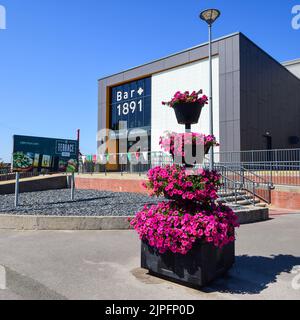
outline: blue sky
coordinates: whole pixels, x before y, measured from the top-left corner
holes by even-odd
[[[208,7],[218,7],[222,12],[222,16],[214,26],[214,36],[218,37],[238,31],[242,32],[273,56],[280,61],[295,59],[300,57],[300,31],[291,28],[292,12],[293,5],[300,4],[300,0],[254,0],[250,1],[236,0],[154,0],[150,1],[140,0],[13,0],[0,0],[0,5],[5,6],[7,13],[7,30],[0,30],[0,157],[9,162],[12,149],[12,134],[18,134],[65,138],[76,138],[76,129],[80,128],[82,133],[81,149],[83,153],[96,153],[97,112],[97,78],[147,62],[207,41],[207,29],[203,22],[198,19],[198,12]]]

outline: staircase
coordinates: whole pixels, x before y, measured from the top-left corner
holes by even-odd
[[[222,204],[226,204],[235,207],[253,206],[262,207],[267,207],[267,204],[263,202],[257,198],[254,199],[252,195],[249,194],[245,191],[237,191],[236,193],[232,192],[228,192],[220,191],[218,195],[219,197],[217,201],[218,203]]]
[[[219,196],[218,203],[226,204],[236,209],[240,207],[250,206],[263,207],[267,207],[267,205],[271,204],[271,190],[274,189],[272,183],[265,180],[261,177],[247,170],[240,165],[234,168],[229,165],[216,164],[215,169],[221,174],[222,180],[222,185],[219,192]]]

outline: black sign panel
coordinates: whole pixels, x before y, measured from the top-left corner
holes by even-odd
[[[110,119],[110,129],[115,130],[119,130],[119,121],[127,121],[127,128],[138,128],[151,127],[151,78],[145,78],[140,80],[131,82],[117,87],[113,87],[111,92]]]
[[[47,138],[24,136],[20,136],[14,135],[13,162],[13,170],[16,172],[27,172],[34,171],[46,173],[61,172],[74,172],[77,170],[79,153],[78,141],[74,140],[68,140]]]

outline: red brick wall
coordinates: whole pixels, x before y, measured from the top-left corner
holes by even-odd
[[[76,188],[80,189],[97,190],[104,191],[121,192],[125,192],[138,193],[147,194],[147,192],[142,186],[143,181],[142,180],[108,179],[104,179],[82,178],[76,178]]]
[[[81,189],[98,190],[102,191],[123,192],[129,192],[147,194],[147,192],[142,186],[143,180],[107,179],[85,178],[76,178],[76,188]],[[300,210],[300,192],[285,191],[277,190],[272,191],[272,206],[274,207],[283,208],[287,209]]]
[[[274,190],[273,192],[272,190],[272,206],[280,208],[296,210],[300,210],[300,194],[299,192],[285,191],[278,190]]]

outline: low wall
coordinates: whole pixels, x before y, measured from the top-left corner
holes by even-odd
[[[108,191],[115,192],[126,192],[135,193],[148,194],[147,190],[143,188],[142,184],[145,180],[137,179],[139,180],[133,179],[121,179],[99,178],[86,178],[76,177],[75,184],[77,189],[90,190]]]
[[[0,229],[25,230],[127,230],[132,229],[128,219],[133,217],[118,216],[114,217],[101,216],[95,217],[87,216],[70,216],[66,217],[56,216],[21,216],[0,214]],[[247,224],[265,221],[269,219],[269,208],[249,208],[244,210],[236,212],[239,219],[240,224]]]
[[[63,189],[67,188],[67,180],[66,176],[62,175],[58,175],[60,176],[39,177],[21,180],[20,183],[20,193],[28,192],[41,191],[59,189]],[[15,191],[15,181],[10,182],[0,183],[0,194],[13,194]]]
[[[300,187],[294,187],[276,186],[275,190],[272,191],[272,206],[276,208],[281,208],[295,210],[299,210],[300,212]]]
[[[142,187],[142,183],[146,180],[142,179],[131,179],[124,176],[121,178],[109,178],[102,175],[98,177],[91,177],[87,176],[83,177],[76,177],[76,188],[80,189],[97,190],[103,191],[122,192],[127,192],[147,194],[148,192]],[[292,187],[276,186],[276,189],[272,191],[272,206],[276,208],[280,208],[296,210],[300,210],[300,187]]]

